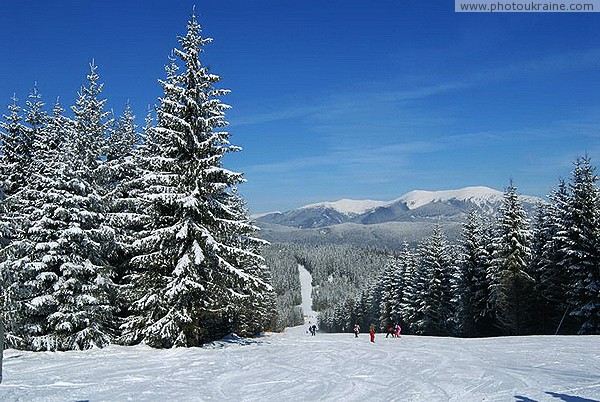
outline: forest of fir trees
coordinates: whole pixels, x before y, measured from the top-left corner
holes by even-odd
[[[193,15],[167,66],[155,119],[148,115],[145,127],[139,131],[129,104],[117,119],[107,109],[97,68],[93,63],[69,115],[57,101],[49,113],[36,87],[22,106],[14,97],[0,126],[2,149],[0,157],[0,228],[1,322],[6,328],[6,347],[34,350],[66,350],[102,347],[114,342],[128,345],[142,343],[159,348],[201,345],[231,333],[250,337],[274,326],[276,297],[270,284],[270,272],[259,252],[264,243],[253,235],[257,229],[249,221],[243,198],[236,191],[244,177],[222,167],[223,155],[240,149],[230,144],[224,115],[228,107],[220,99],[229,92],[215,87],[219,80],[198,58],[211,39],[204,37]]]
[[[356,322],[366,329],[373,322],[382,329],[399,322],[407,334],[474,336],[569,333],[600,334],[600,199],[595,170],[587,156],[578,159],[569,182],[562,181],[532,218],[524,213],[512,183],[505,193],[503,205],[495,221],[472,210],[466,220],[460,245],[449,244],[440,227],[416,248],[406,247],[393,253],[348,245],[330,245],[266,244],[257,237],[237,188],[243,177],[222,167],[222,156],[240,149],[230,144],[224,114],[228,106],[219,100],[229,91],[214,88],[220,79],[200,63],[199,56],[210,39],[204,38],[194,16],[168,63],[155,118],[149,111],[144,127],[139,131],[129,104],[117,119],[106,108],[97,67],[93,65],[69,115],[57,101],[49,113],[36,87],[22,106],[14,97],[0,125],[2,152],[0,156],[0,261],[2,317],[8,346],[32,350],[63,350],[101,347],[113,342],[127,345],[141,343],[155,347],[198,346],[232,332],[250,337],[264,330],[302,324],[298,263],[304,265],[313,275],[313,309],[320,311],[320,330],[349,332]]]
[[[350,331],[355,323],[366,329],[374,322],[382,331],[397,323],[401,324],[404,333],[439,336],[458,336],[465,337],[538,334],[600,334],[600,191],[597,184],[598,177],[589,157],[585,156],[576,160],[569,182],[560,181],[557,189],[549,195],[549,202],[539,203],[534,217],[528,217],[519,200],[516,189],[511,183],[504,195],[502,205],[496,217],[483,216],[473,209],[464,223],[460,245],[451,245],[438,225],[431,236],[423,241],[414,249],[407,246],[391,255],[384,266],[359,292],[347,295],[344,300],[321,310],[320,327],[326,331]]]

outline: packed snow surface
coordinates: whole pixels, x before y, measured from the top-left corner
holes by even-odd
[[[540,336],[485,339],[460,339],[410,336],[394,339],[379,334],[374,345],[368,341],[368,334],[360,334],[356,340],[353,334],[318,334],[313,337],[306,333],[306,325],[275,334],[269,334],[250,342],[233,337],[204,348],[184,348],[157,350],[145,346],[127,347],[116,346],[79,352],[24,352],[13,350],[5,351],[4,381],[0,386],[0,401],[196,401],[304,401],[308,400],[351,401],[579,401],[600,400],[600,336]]]
[[[305,324],[317,324],[318,313],[312,310],[312,276],[309,272],[304,266],[299,264],[298,267],[301,286],[301,291],[302,303],[301,305]]]

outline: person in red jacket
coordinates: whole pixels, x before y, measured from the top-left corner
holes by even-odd
[[[370,340],[373,344],[375,341],[375,325],[371,323],[369,331],[370,336]]]

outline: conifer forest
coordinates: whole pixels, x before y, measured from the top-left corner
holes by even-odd
[[[78,350],[117,344],[128,345],[144,344],[157,348],[200,346],[233,333],[246,338],[303,324],[298,266],[303,265],[313,277],[313,310],[319,312],[319,330],[331,332],[351,332],[356,323],[365,329],[374,323],[381,331],[400,323],[404,334],[469,337],[539,334],[600,334],[600,193],[596,168],[588,154],[575,159],[570,177],[560,182],[532,213],[524,209],[514,183],[507,186],[500,207],[492,214],[473,209],[464,217],[460,237],[449,236],[438,222],[428,237],[397,247],[345,243],[325,244],[261,240],[259,227],[250,218],[240,186],[245,180],[243,174],[226,169],[223,158],[242,149],[231,142],[226,119],[228,90],[219,88],[220,77],[201,62],[205,47],[210,41],[193,15],[159,80],[163,93],[140,128],[129,104],[119,116],[107,109],[99,67],[92,62],[73,106],[45,100],[35,86],[25,100],[11,98],[0,122],[1,149],[0,162],[0,297],[6,347],[35,351]]]

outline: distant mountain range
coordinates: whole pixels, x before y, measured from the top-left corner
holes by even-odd
[[[504,192],[481,185],[454,190],[434,191],[414,190],[396,199],[389,201],[361,200],[344,199],[332,202],[324,202],[312,204],[284,212],[273,212],[252,217],[259,225],[272,228],[273,225],[301,229],[309,229],[326,228],[342,224],[375,225],[393,222],[425,222],[430,223],[439,222],[443,224],[462,222],[470,209],[475,209],[487,215],[493,215],[501,205]],[[540,198],[529,196],[521,195],[520,198],[525,210],[531,212],[537,203],[542,202]]]

